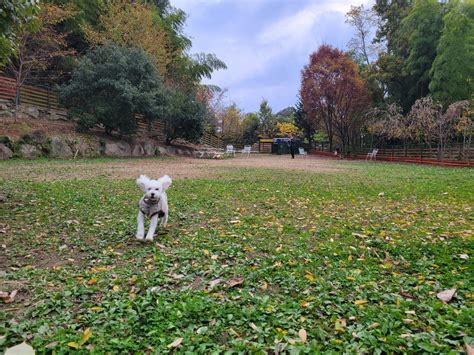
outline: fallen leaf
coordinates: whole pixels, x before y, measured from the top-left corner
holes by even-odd
[[[468,254],[460,254],[459,256],[460,258],[465,260],[469,259],[469,258]]]
[[[369,326],[370,329],[374,329],[380,326],[381,325],[377,322],[375,322]]]
[[[59,344],[59,343],[58,341],[54,341],[52,342],[51,342],[45,345],[45,348],[48,348],[53,347]]]
[[[81,348],[80,347],[80,345],[76,342],[69,342],[67,345],[72,348],[77,349]]]
[[[254,323],[250,323],[250,327],[255,331],[259,330],[258,329],[258,328]]]
[[[181,279],[185,277],[185,275],[181,274],[177,274],[174,273],[167,275],[171,277],[174,279]]]
[[[298,333],[298,334],[300,338],[302,343],[305,343],[307,340],[307,333],[305,329],[301,328]]]
[[[364,238],[368,238],[368,236],[360,233],[357,233],[353,232],[352,235],[357,237]]]
[[[177,338],[176,340],[171,343],[167,345],[167,348],[175,348],[182,344],[183,338]]]
[[[380,192],[378,195],[379,197],[383,197],[385,195],[384,192]]]
[[[92,278],[89,280],[88,280],[87,284],[90,285],[96,284],[98,280],[98,279],[94,277]]]
[[[242,277],[237,277],[228,281],[228,285],[230,288],[242,284],[244,282],[244,278]]]
[[[444,302],[450,302],[455,295],[456,293],[456,289],[447,289],[437,294],[437,298],[443,301]]]
[[[7,349],[6,350],[4,354],[7,355],[33,355],[35,354],[35,350],[29,345],[25,342],[22,343]]]
[[[369,301],[365,300],[358,300],[354,301],[354,304],[359,305],[363,305],[367,303]]]
[[[7,292],[0,292],[0,297],[4,303],[11,303],[13,302],[15,298],[17,293],[18,293],[18,290],[13,290],[13,291],[9,293]]]
[[[209,287],[212,288],[218,284],[223,280],[219,278],[214,280],[213,280],[209,282]]]
[[[347,324],[345,319],[337,319],[335,322],[335,330],[339,332],[344,332]]]
[[[92,334],[92,332],[90,328],[86,328],[83,333],[82,338],[82,340],[84,343],[88,341]]]

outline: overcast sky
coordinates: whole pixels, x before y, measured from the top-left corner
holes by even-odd
[[[205,83],[211,83],[228,89],[228,99],[234,102],[246,112],[257,111],[262,98],[266,98],[275,112],[296,103],[300,81],[300,72],[309,59],[309,54],[316,50],[320,44],[325,43],[345,50],[352,35],[352,29],[345,22],[344,14],[350,9],[350,5],[359,5],[367,0],[171,0],[171,4],[186,11],[188,17],[185,33],[192,38],[193,45],[192,52],[214,53],[227,64],[228,69],[214,73],[213,78]]]

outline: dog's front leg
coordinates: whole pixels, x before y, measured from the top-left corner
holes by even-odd
[[[168,218],[168,212],[165,212],[162,218],[161,223],[162,226],[165,227],[167,226]]]
[[[145,239],[148,241],[153,241],[154,234],[158,223],[158,215],[154,215],[151,219],[149,229],[147,233],[147,235]]]
[[[144,214],[140,211],[138,212],[137,221],[137,229],[136,238],[139,240],[143,240],[145,232],[144,229]]]

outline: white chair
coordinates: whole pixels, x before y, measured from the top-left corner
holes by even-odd
[[[226,155],[231,156],[229,155],[235,156],[235,151],[233,145],[227,145],[226,148]]]
[[[366,160],[370,159],[371,160],[376,160],[377,152],[378,154],[378,149],[373,149],[373,151],[368,153],[367,152]]]
[[[305,157],[307,156],[307,152],[303,149],[305,148],[299,147],[298,149],[299,153],[300,158],[301,157]]]
[[[246,154],[247,155],[247,159],[250,155],[251,151],[251,146],[249,145],[245,145],[243,149],[242,150],[242,155]]]

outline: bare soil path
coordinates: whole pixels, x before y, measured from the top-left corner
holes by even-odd
[[[141,174],[146,174],[152,177],[160,176],[166,174],[178,179],[214,177],[237,168],[258,168],[294,171],[325,172],[335,172],[349,169],[348,163],[319,157],[296,158],[292,159],[288,156],[279,156],[263,154],[252,156],[248,158],[238,156],[231,159],[220,160],[185,158],[171,158],[121,159],[73,160],[27,161],[12,161],[0,165],[0,178],[7,179],[15,179],[41,181],[47,181],[69,179],[85,179],[102,176],[108,178],[121,179],[134,178]]]

